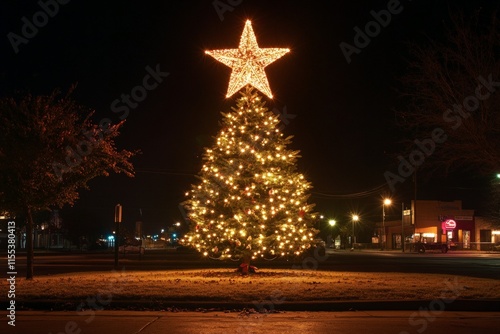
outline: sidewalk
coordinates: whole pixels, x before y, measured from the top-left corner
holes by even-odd
[[[439,334],[447,333],[460,334],[468,334],[472,331],[480,333],[497,333],[500,326],[500,319],[497,313],[443,312],[385,311],[355,312],[284,312],[269,314],[263,314],[243,312],[142,312],[118,311],[52,312],[39,312],[23,311],[18,313],[15,327],[8,326],[5,318],[0,325],[0,332],[8,334],[45,334],[49,333],[60,334],[88,333],[99,334],[154,334],[158,333],[181,334],[250,333],[284,333],[291,334],[318,333],[355,333],[388,334],[414,333]]]

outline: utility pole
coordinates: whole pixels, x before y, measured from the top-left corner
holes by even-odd
[[[401,217],[402,221],[401,228],[402,226],[401,236],[402,252],[405,252],[405,243],[404,226],[404,201],[402,204],[402,215]]]
[[[119,232],[120,228],[120,224],[122,221],[122,206],[118,203],[115,207],[115,242],[114,247],[115,245],[114,254],[115,255],[114,264],[115,270],[118,269],[118,254],[119,246],[120,234]]]
[[[413,206],[412,215],[414,226],[413,225],[414,235],[414,244],[416,240],[417,226],[417,217],[416,213],[417,205],[417,170],[415,167],[414,176],[414,201]],[[421,240],[421,238],[419,234],[419,243]]]

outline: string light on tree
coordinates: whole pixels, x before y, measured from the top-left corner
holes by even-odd
[[[279,117],[267,108],[258,90],[268,96],[272,97],[264,70],[265,66],[284,55],[289,49],[259,49],[249,20],[247,21],[241,39],[239,49],[210,51],[206,52],[233,69],[228,90],[228,97],[243,88],[231,112],[222,113],[221,127],[211,148],[206,148],[203,157],[203,165],[199,174],[199,183],[192,186],[186,194],[185,207],[192,224],[181,243],[192,245],[205,256],[218,259],[273,258],[281,256],[297,256],[309,248],[318,232],[313,226],[316,221],[316,215],[312,210],[315,205],[308,202],[311,185],[297,170],[296,164],[300,151],[289,150],[292,136],[285,137],[278,127]]]
[[[304,250],[308,249],[317,232],[313,227],[316,217],[311,211],[314,205],[308,203],[310,185],[302,174],[297,172],[296,163],[299,152],[286,149],[291,142],[291,137],[286,137],[277,129],[278,117],[267,109],[258,93],[248,85],[237,101],[237,106],[232,113],[223,114],[222,128],[216,137],[214,147],[207,149],[203,157],[204,164],[199,175],[201,182],[186,193],[188,200],[184,203],[194,226],[182,242],[193,245],[203,254],[215,258],[241,258],[247,252],[252,258],[300,255]]]
[[[283,56],[290,51],[288,48],[259,48],[250,20],[247,20],[241,37],[238,49],[228,49],[205,51],[205,53],[211,56],[220,62],[232,68],[228,89],[226,97],[230,97],[240,90],[248,84],[254,87],[269,97],[273,97],[264,69],[267,66]]]

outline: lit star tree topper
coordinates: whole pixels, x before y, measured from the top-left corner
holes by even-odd
[[[256,37],[252,28],[251,21],[247,20],[241,37],[238,49],[228,49],[205,51],[205,53],[210,55],[220,62],[232,68],[232,71],[226,97],[230,97],[247,85],[251,85],[267,96],[272,99],[272,94],[264,68],[283,56],[290,51],[288,48],[259,48]]]
[[[311,185],[297,169],[296,163],[300,153],[287,147],[291,142],[291,136],[285,137],[278,127],[279,120],[278,116],[266,108],[261,96],[252,86],[246,86],[231,113],[223,113],[221,129],[215,138],[213,147],[207,148],[203,156],[203,165],[199,174],[199,183],[192,186],[190,191],[186,192],[187,199],[184,204],[191,222],[190,230],[180,242],[193,246],[205,256],[221,259],[250,259],[283,257],[300,255],[311,246],[318,231],[314,228],[316,213],[312,212],[314,205],[308,202]]]

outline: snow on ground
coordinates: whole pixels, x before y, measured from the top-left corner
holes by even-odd
[[[97,272],[73,273],[39,277],[35,277],[32,281],[17,278],[16,300],[73,300],[99,295],[101,299],[165,300],[246,302],[267,300],[282,301],[330,301],[353,300],[429,300],[438,298],[465,299],[500,299],[500,281],[496,280],[437,274],[396,273],[331,272],[308,270],[278,269],[263,269],[253,274],[243,276],[231,269],[197,269],[193,270]]]

